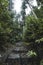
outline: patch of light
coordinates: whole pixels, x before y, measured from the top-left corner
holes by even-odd
[[[22,4],[22,0],[12,0],[14,4],[13,7],[14,7],[13,10],[16,10],[17,13],[20,13]],[[29,5],[26,10],[26,14],[29,14],[31,10],[29,7]],[[32,5],[37,6],[37,4],[36,0],[34,0],[34,3],[33,1]]]
[[[34,3],[33,1],[32,5],[37,6],[37,4],[36,0],[34,0]]]
[[[15,9],[18,14],[21,10],[22,1],[20,0],[13,0],[14,6],[13,4],[14,7],[14,11]]]
[[[30,14],[31,8],[30,10],[29,6],[27,6],[26,13],[26,15]]]

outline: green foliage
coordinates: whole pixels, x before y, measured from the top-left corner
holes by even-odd
[[[34,42],[39,43],[43,42],[43,38],[42,38],[40,39],[39,39]]]
[[[6,42],[7,44],[10,39],[10,37],[9,36],[12,30],[11,25],[11,19],[12,19],[10,15],[10,12],[8,10],[8,1],[6,0],[0,0],[0,47],[4,45],[5,45]]]
[[[31,41],[29,42],[34,41],[43,37],[42,33],[43,35],[43,19],[36,20],[34,17],[29,17],[31,18],[27,17],[26,20],[26,27],[27,27],[24,37],[26,42],[27,40],[28,42]]]
[[[19,25],[18,20],[15,20],[15,22],[13,22],[13,27],[12,25],[13,29],[11,37],[11,43],[15,44],[13,43],[18,42],[22,39],[22,30],[20,24]]]
[[[31,50],[32,51],[29,51],[26,55],[30,56],[31,57],[37,56],[37,54]]]
[[[38,10],[38,8],[34,8],[34,12],[35,12],[38,18],[43,18],[43,6],[40,7],[40,5]]]
[[[29,43],[27,44],[28,49],[31,49],[29,51],[31,51],[30,53],[30,56],[34,56],[34,52],[37,54],[37,57],[39,57],[37,58],[38,59],[38,63],[40,59],[42,59],[42,56],[43,56],[43,19],[42,18],[39,19],[39,18],[38,19],[35,19],[33,16],[28,16],[26,17],[25,22],[26,24],[25,27],[26,27],[25,33],[24,33],[24,41],[25,41],[25,43]],[[33,53],[32,51],[34,51]],[[33,50],[31,51],[31,50]],[[29,53],[28,54],[29,55]],[[38,59],[39,58],[39,59]],[[40,63],[39,63],[40,64]]]

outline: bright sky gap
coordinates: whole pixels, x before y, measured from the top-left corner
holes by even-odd
[[[22,0],[17,1],[19,0],[13,0],[14,5],[12,6],[14,7],[13,10],[16,10],[17,13],[20,13],[22,4]],[[29,7],[29,5],[26,10],[26,14],[29,14],[30,10],[31,11]],[[36,0],[34,0],[33,5],[36,6],[37,6]]]

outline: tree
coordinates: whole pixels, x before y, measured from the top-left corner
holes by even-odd
[[[43,18],[43,13],[42,15],[43,11],[43,6],[40,7],[40,5],[37,9],[35,6],[34,11],[36,14],[38,18]],[[39,9],[38,10],[38,8],[39,8]]]
[[[37,60],[38,60],[37,65],[40,65],[40,62],[42,58],[41,52],[43,52],[43,48],[41,49],[43,41],[41,41],[43,39],[43,19],[36,19],[33,16],[30,16],[31,17],[27,16],[25,21],[26,21],[26,29],[24,34],[24,41],[29,44],[31,50],[33,50],[37,54]],[[42,51],[40,51],[40,48]],[[40,39],[41,39],[41,40]],[[38,41],[37,41],[38,40]],[[40,41],[39,40],[40,40]],[[37,41],[37,42],[36,41]]]
[[[11,25],[11,20],[12,22],[11,18],[12,19],[9,11],[8,10],[8,1],[6,0],[0,0],[0,47],[1,47],[6,44],[7,43],[9,43],[10,37],[9,36],[12,30]],[[1,49],[2,49],[3,48],[1,48]]]
[[[40,59],[42,59],[41,55],[40,55],[41,53],[39,52],[39,49],[40,49],[40,44],[42,48],[42,41],[41,41],[41,43],[39,41],[41,39],[42,40],[43,37],[43,26],[42,23],[43,23],[43,15],[42,12],[43,12],[43,6],[42,6],[43,1],[42,0],[37,0],[37,2],[38,4],[37,4],[37,7],[34,7],[34,5],[32,5],[32,2],[34,2],[33,0],[24,0],[22,4],[22,14],[24,12],[24,14],[22,15],[23,21],[25,23],[25,26],[24,26],[25,32],[23,33],[24,34],[24,41],[27,43],[27,42],[31,44],[28,45],[33,46],[30,48],[37,53],[37,56],[38,57],[37,60],[38,60],[37,65],[39,65],[40,64]],[[31,10],[32,14],[29,16],[26,17],[25,13],[26,14],[25,9],[27,8],[26,4],[28,4]],[[38,44],[36,44],[36,42],[38,40],[38,42],[37,43],[40,43],[38,47]],[[40,8],[39,10],[38,8]],[[35,16],[33,17],[33,15]],[[39,49],[38,49],[39,48]],[[39,60],[38,59],[39,59]]]
[[[21,14],[22,16],[23,25],[25,25],[25,18],[26,12],[25,11],[26,7],[26,3],[25,0],[23,0],[22,5],[21,9],[22,8]]]
[[[19,20],[20,16],[19,14],[15,15],[14,19],[15,17],[15,21],[13,21],[13,27],[12,25],[13,29],[11,37],[13,37],[11,39],[11,43],[13,43],[13,44],[20,41],[22,38],[22,34],[21,23]]]

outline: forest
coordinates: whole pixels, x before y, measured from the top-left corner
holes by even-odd
[[[33,0],[22,0],[21,12],[18,14],[17,15],[16,11],[12,11],[12,8],[10,11],[9,6],[9,0],[0,0],[0,65],[43,65],[43,0],[36,0],[37,4],[37,6],[32,5],[32,3],[35,1]],[[27,16],[26,14],[26,8],[29,6],[31,10],[31,11]],[[19,56],[15,56],[18,54],[19,54]]]

